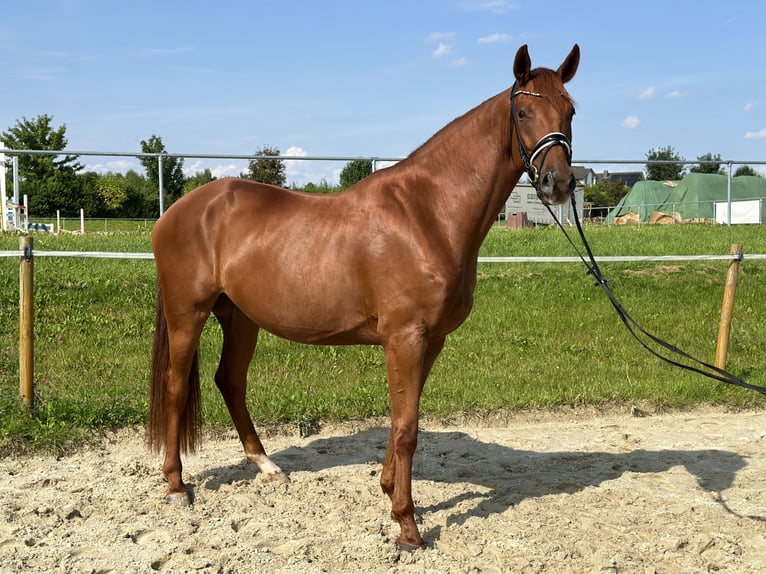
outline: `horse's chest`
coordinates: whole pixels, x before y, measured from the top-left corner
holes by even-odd
[[[475,282],[470,282],[463,280],[452,282],[446,285],[441,294],[441,298],[438,302],[438,317],[435,322],[435,327],[446,334],[452,331],[462,324],[470,313],[473,303],[473,289]]]

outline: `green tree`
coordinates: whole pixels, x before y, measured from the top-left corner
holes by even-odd
[[[247,170],[241,175],[245,178],[255,181],[282,187],[286,184],[286,167],[283,160],[269,158],[280,156],[280,150],[269,146],[265,146],[256,150],[254,156],[262,156],[250,161]]]
[[[92,172],[88,172],[78,175],[82,185],[82,206],[85,210],[86,216],[91,217],[108,217],[112,218],[123,217],[141,217],[145,215],[139,211],[134,211],[128,208],[130,194],[126,179],[122,174],[109,172],[105,174],[99,174]]]
[[[347,163],[340,173],[340,185],[343,190],[350,187],[368,176],[372,174],[372,162],[369,160],[358,159]]]
[[[183,158],[163,156],[162,163],[163,189],[165,196],[169,198],[171,203],[182,196],[184,187]],[[148,180],[154,184],[155,194],[159,189],[159,161],[157,156],[139,157],[140,163],[144,166]],[[147,140],[141,140],[140,145],[143,153],[158,154],[167,153],[160,136],[153,135]]]
[[[741,176],[763,176],[757,172],[749,165],[743,165],[739,167],[734,173],[734,177]]]
[[[127,199],[127,188],[124,178],[117,174],[108,173],[99,177],[96,183],[96,190],[100,199],[108,210],[118,211]]]
[[[149,182],[145,176],[133,170],[129,170],[124,176],[127,197],[121,209],[121,217],[159,217],[159,199],[156,188],[153,182]]]
[[[102,175],[91,172],[82,174],[78,177],[82,182],[83,206],[87,215],[93,217],[134,218],[159,217],[159,203],[156,186],[142,174],[130,169],[126,174],[108,172]]]
[[[109,208],[100,194],[99,189],[102,178],[106,177],[94,172],[79,173],[78,180],[81,187],[81,206],[84,210],[87,217],[115,217],[113,210]]]
[[[631,189],[620,180],[614,181],[605,179],[585,188],[584,193],[584,201],[590,203],[592,207],[591,211],[591,215],[597,217],[606,217],[609,207],[614,207]]]
[[[5,130],[0,137],[7,148],[23,150],[40,150],[63,151],[67,144],[65,123],[57,128],[52,127],[53,117],[46,115],[42,115],[32,119],[24,117],[13,126]],[[43,180],[57,173],[72,176],[84,167],[77,161],[78,156],[68,155],[59,156],[55,155],[35,155],[19,154],[19,178],[26,181],[35,180]]]
[[[66,217],[78,215],[81,208],[85,208],[83,194],[83,186],[85,182],[82,178],[73,174],[56,172],[42,179],[28,180],[23,182],[22,187],[24,194],[28,195],[28,206],[29,214],[33,217],[53,217],[57,211]]]
[[[710,153],[707,153],[697,157],[697,160],[705,163],[701,163],[694,166],[690,169],[690,172],[695,173],[720,174],[724,174],[725,172],[721,167],[722,157],[718,154],[714,155]],[[714,162],[712,163],[707,163],[708,162]]]
[[[23,193],[29,196],[28,210],[34,216],[52,216],[58,210],[67,215],[74,215],[81,206],[81,185],[76,175],[82,168],[77,156],[65,154],[57,155],[40,155],[18,154],[19,176]],[[8,148],[23,150],[40,150],[63,151],[67,144],[65,124],[55,129],[52,124],[53,118],[47,114],[31,119],[24,117],[1,134],[0,138]],[[10,168],[6,176],[11,177]]]
[[[184,183],[183,190],[184,195],[197,188],[205,184],[216,180],[217,178],[213,176],[211,170],[208,168],[196,173],[186,178]]]
[[[664,181],[676,181],[682,179],[684,171],[684,159],[678,155],[671,145],[664,148],[655,148],[649,151],[646,156],[647,162],[646,166],[647,180]]]
[[[319,184],[315,184],[314,182],[308,182],[303,186],[302,191],[309,193],[332,193],[337,191],[340,189],[339,187],[330,185],[325,178],[322,178]]]

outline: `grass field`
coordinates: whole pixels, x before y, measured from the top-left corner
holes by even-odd
[[[420,411],[431,416],[578,405],[640,405],[644,408],[685,408],[701,403],[721,403],[738,407],[764,404],[761,396],[670,367],[654,358],[630,338],[608,302],[580,264],[481,264],[473,314],[460,329],[450,336],[425,389]],[[155,292],[153,261],[40,257],[35,258],[35,406],[30,413],[20,406],[18,395],[18,259],[0,257],[0,453],[28,449],[62,451],[103,429],[144,423],[146,419]],[[313,347],[288,342],[263,333],[251,370],[248,403],[256,424],[293,423],[301,427],[317,420],[337,420],[388,414],[388,402],[382,351],[376,347]],[[747,253],[766,253],[766,234],[761,226],[688,225],[684,226],[587,227],[595,255],[727,254],[732,243],[743,242],[745,254],[735,305],[728,369],[755,384],[766,385],[766,261],[747,259]],[[713,362],[727,261],[605,264],[601,267],[624,306],[647,329],[707,362]],[[149,227],[141,225],[121,232],[35,236],[35,250],[64,250],[150,252]],[[496,227],[486,239],[480,255],[572,255],[571,248],[557,229],[508,230]],[[218,326],[211,320],[200,344],[204,419],[207,426],[230,426],[228,413],[212,381],[221,340]],[[0,250],[18,250],[18,235],[0,235]]]

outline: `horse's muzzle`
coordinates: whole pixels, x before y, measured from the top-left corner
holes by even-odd
[[[567,169],[565,173],[555,170],[548,171],[541,176],[537,188],[537,195],[544,205],[556,205],[564,203],[568,201],[575,188],[576,181],[570,169]],[[565,176],[568,172],[568,178]]]

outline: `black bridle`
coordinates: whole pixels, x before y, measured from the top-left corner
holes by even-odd
[[[511,122],[513,125],[519,152],[529,178],[535,189],[539,191],[540,178],[547,155],[554,146],[561,146],[565,151],[567,162],[571,167],[572,153],[572,148],[570,140],[565,134],[558,132],[552,132],[542,137],[535,145],[530,155],[527,151],[522,140],[516,110],[516,96],[520,94],[540,98],[545,97],[540,93],[517,89],[517,83],[513,84],[510,97]],[[537,156],[543,154],[538,168],[534,163]]]

